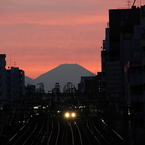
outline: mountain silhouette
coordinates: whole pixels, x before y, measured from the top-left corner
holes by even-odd
[[[78,87],[78,83],[80,83],[81,77],[82,76],[92,76],[96,75],[94,74],[88,70],[81,66],[77,64],[62,64],[57,67],[41,75],[35,79],[32,79],[28,77],[25,77],[25,85],[30,84],[36,85],[36,88],[38,83],[42,83],[44,84],[44,88],[45,92],[51,91],[53,87],[54,89],[55,83],[57,83],[58,82],[60,86],[61,91],[62,91],[64,86],[69,82],[71,82],[77,89]]]

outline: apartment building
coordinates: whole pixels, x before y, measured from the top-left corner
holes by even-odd
[[[5,70],[6,63],[6,59],[5,61],[6,55],[4,54],[0,54],[0,107],[3,107],[6,102],[7,97],[6,90],[6,86],[7,88],[5,81],[6,83],[6,68]]]
[[[11,104],[15,104],[16,102],[16,104],[21,103],[19,102],[23,99],[22,98],[25,94],[25,88],[24,75],[24,71],[20,69],[17,67],[11,67],[11,68],[7,70],[7,92],[8,100],[14,103]]]
[[[142,80],[142,90],[143,98],[142,96],[143,108],[144,112],[145,110],[145,5],[141,7],[141,44],[142,58],[142,75],[143,73]]]
[[[138,82],[142,80],[142,74],[140,73],[142,66],[142,58],[141,43],[141,39],[140,34],[141,36],[140,21],[140,11],[141,9],[134,6],[130,9],[113,9],[109,10],[109,26],[106,30],[106,36],[104,41],[103,39],[103,47],[101,52],[102,62],[102,90],[103,96],[105,96],[111,101],[115,101],[120,102],[120,101],[125,105],[130,106],[133,101],[137,102],[136,98],[134,88],[139,89],[141,88],[137,82]],[[135,70],[136,71],[136,75],[134,75]],[[138,93],[137,96],[139,96]]]

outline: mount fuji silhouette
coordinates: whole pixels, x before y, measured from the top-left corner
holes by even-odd
[[[81,66],[77,64],[61,64],[55,68],[41,75],[35,79],[32,79],[26,76],[25,79],[25,85],[30,84],[36,85],[36,89],[38,83],[43,83],[44,85],[44,89],[46,93],[54,88],[55,84],[55,83],[59,83],[61,91],[62,91],[64,86],[69,82],[71,82],[77,89],[78,87],[78,83],[80,83],[81,77],[82,76],[92,76],[96,75],[94,74],[88,70]]]

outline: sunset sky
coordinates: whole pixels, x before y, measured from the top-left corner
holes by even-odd
[[[18,67],[25,71],[25,75],[34,79],[40,75],[56,67],[61,64],[67,63],[72,64],[76,63],[96,74],[100,70],[101,51],[102,41],[105,37],[105,28],[107,27],[108,19],[108,10],[110,9],[127,8],[127,0],[0,0],[0,54],[6,54],[6,60],[7,66],[5,67],[12,66]],[[140,7],[140,2],[143,6],[145,4],[145,0],[137,0],[135,5]],[[130,0],[131,4],[133,3],[133,0]]]

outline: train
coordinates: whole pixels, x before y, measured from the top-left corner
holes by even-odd
[[[66,108],[60,111],[57,111],[57,112],[59,115],[60,116],[64,119],[68,120],[69,118],[69,120],[76,119],[79,115],[78,111],[72,107],[64,107]]]

